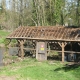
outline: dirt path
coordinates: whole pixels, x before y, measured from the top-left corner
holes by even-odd
[[[16,80],[16,78],[14,77],[4,76],[0,76],[0,80]]]

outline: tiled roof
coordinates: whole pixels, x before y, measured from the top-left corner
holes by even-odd
[[[80,41],[80,28],[75,28],[61,27],[51,26],[53,27],[49,26],[51,27],[20,27],[18,28],[7,37],[7,39],[31,39],[46,40],[57,40],[72,41]]]

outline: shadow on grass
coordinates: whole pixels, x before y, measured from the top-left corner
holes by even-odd
[[[58,71],[65,70],[63,71],[67,72],[71,70],[73,70],[79,67],[80,67],[80,64],[68,64],[64,65],[64,67],[58,68],[53,71]]]

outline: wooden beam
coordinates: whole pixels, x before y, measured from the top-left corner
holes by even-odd
[[[59,41],[58,43],[60,46],[61,48],[62,46],[62,45]]]
[[[62,48],[62,43],[58,42],[58,43]],[[67,42],[64,42],[64,46],[68,45],[67,44]]]
[[[40,40],[53,41],[61,41],[74,42],[80,42],[80,39],[57,39],[59,38],[55,39],[57,38],[52,38],[48,39],[50,38],[45,38],[33,37],[34,38],[30,37],[8,37],[5,39],[22,39],[35,40]]]
[[[80,52],[72,51],[65,51],[63,52],[70,54],[68,53],[72,54],[70,53],[75,53],[80,54]],[[61,53],[63,51],[54,50],[50,50],[51,53],[51,51],[54,52],[60,52]],[[48,49],[47,51],[49,51]]]
[[[25,50],[35,50],[36,52],[36,49],[32,48],[22,48]]]

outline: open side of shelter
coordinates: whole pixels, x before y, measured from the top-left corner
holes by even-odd
[[[66,53],[73,53],[71,54],[75,53],[79,54],[80,53],[79,49],[77,50],[72,50],[74,49],[70,50],[66,49],[66,46],[72,48],[73,44],[77,43],[77,46],[80,47],[80,28],[70,28],[61,26],[55,27],[57,26],[48,26],[42,27],[44,26],[39,27],[41,26],[37,27],[28,27],[24,26],[26,27],[20,27],[18,28],[7,37],[7,40],[8,38],[11,42],[12,39],[16,39],[18,43],[18,45],[20,48],[19,56],[20,55],[23,59],[24,57],[24,50],[29,50],[36,51],[36,59],[41,60],[47,60],[47,52],[50,51],[51,51],[51,49],[49,50],[47,46],[49,45],[52,50],[54,51],[56,50],[58,52],[62,52],[62,62],[64,62],[65,54]],[[26,41],[31,41],[33,46],[33,48],[28,48],[24,47],[25,42],[28,42]]]

